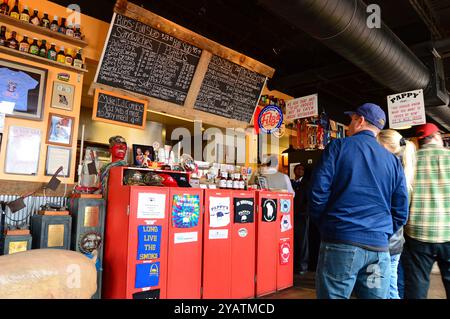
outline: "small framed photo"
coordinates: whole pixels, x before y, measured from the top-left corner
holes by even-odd
[[[5,163],[5,173],[10,174],[35,175],[37,174],[40,154],[41,136],[41,130],[39,129],[26,127],[10,126],[9,129]]]
[[[6,113],[8,117],[13,117],[34,120],[41,120],[44,106],[46,84],[48,71],[44,69],[3,59],[0,59],[0,113]]]
[[[150,166],[150,162],[153,162],[155,159],[155,154],[153,146],[143,145],[134,144],[132,145],[133,149],[133,157],[134,165],[140,167],[146,167]]]
[[[50,144],[47,148],[47,154],[45,172],[45,176],[53,176],[56,171],[62,166],[63,170],[57,176],[65,177],[69,177],[70,175],[71,150],[71,148],[68,148],[56,146],[50,146]]]
[[[73,107],[73,103],[75,88],[73,85],[56,81],[54,81],[53,86],[53,91],[51,105],[52,108],[64,109],[65,110],[72,111]]]
[[[48,123],[47,140],[47,144],[50,144],[62,146],[72,146],[72,138],[75,118],[73,117],[51,113],[49,115]]]

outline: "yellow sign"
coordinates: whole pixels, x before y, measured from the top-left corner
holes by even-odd
[[[47,247],[60,247],[64,245],[64,225],[60,224],[61,225],[49,225],[48,228],[48,238]]]
[[[27,251],[27,241],[13,241],[9,243],[8,252],[10,254],[26,251]]]

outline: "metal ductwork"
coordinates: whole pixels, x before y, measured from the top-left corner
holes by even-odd
[[[443,101],[444,106],[437,109],[435,101],[432,107],[427,104],[427,94],[434,75],[410,49],[382,22],[380,28],[369,28],[367,24],[368,18],[371,12],[367,13],[367,6],[360,0],[285,0],[281,1],[259,0],[266,9],[307,33],[363,70],[378,82],[397,93],[417,89],[424,89],[426,109],[436,108],[429,114],[439,123],[448,123],[444,126],[450,130],[450,110],[447,106],[448,102],[448,96],[446,90],[447,102]]]

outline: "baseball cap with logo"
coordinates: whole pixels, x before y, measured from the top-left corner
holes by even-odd
[[[364,117],[366,121],[367,121],[381,130],[384,128],[386,121],[386,117],[385,113],[381,108],[381,107],[375,104],[371,103],[365,103],[357,108],[356,111],[352,111],[344,112],[345,114],[350,116],[354,114],[356,114]]]
[[[427,123],[422,125],[417,128],[416,133],[418,137],[418,139],[422,139],[427,137],[439,131],[439,129],[435,124],[431,123]]]

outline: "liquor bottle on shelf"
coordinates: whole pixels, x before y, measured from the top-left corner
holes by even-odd
[[[74,37],[74,29],[72,24],[69,24],[66,30],[66,35],[72,37]]]
[[[18,0],[15,0],[15,3],[9,14],[12,18],[17,19],[19,20],[20,18],[20,14],[18,4]]]
[[[66,34],[67,27],[66,26],[66,18],[61,18],[61,23],[58,29],[58,32],[64,34]]]
[[[0,14],[4,14],[7,15],[9,14],[9,6],[8,1],[10,0],[3,0],[3,2],[4,3],[0,4]]]
[[[79,39],[83,38],[82,37],[82,34],[80,29],[80,25],[75,25],[74,36],[73,34],[74,38]]]
[[[33,38],[33,41],[31,45],[30,44],[29,53],[30,53],[34,55],[39,55],[39,50],[40,50],[38,42],[38,39],[37,38]]]
[[[48,16],[48,13],[44,12],[43,14],[43,18],[41,20],[41,26],[46,28],[50,28],[50,23],[51,23]]]
[[[76,55],[73,61],[73,65],[74,67],[83,68],[82,51],[81,47],[80,49],[79,47]]]
[[[221,175],[221,177],[219,181],[219,188],[222,189],[226,189],[227,187],[227,174],[226,172],[222,172]]]
[[[33,14],[30,19],[30,22],[34,25],[39,26],[41,22],[38,15],[38,10],[36,9],[34,9]]]
[[[233,174],[229,173],[228,174],[228,178],[226,182],[226,188],[229,189],[233,189],[233,180],[231,175]]]
[[[234,173],[233,185],[233,189],[238,190],[239,190],[239,175],[241,174],[236,173],[235,175]]]
[[[245,182],[241,173],[240,178],[238,183],[239,185],[239,189],[241,190],[245,190]]]
[[[54,18],[50,25],[50,30],[57,32],[59,27],[58,22],[58,16],[54,16]]]
[[[39,56],[46,58],[47,58],[47,49],[46,40],[43,40],[42,39],[41,44],[39,48]]]
[[[6,26],[1,26],[0,31],[0,46],[5,46],[7,45],[6,32]]]
[[[28,40],[28,36],[26,35],[24,35],[22,40],[19,44],[19,51],[28,53],[29,51],[30,45]]]
[[[18,50],[19,46],[19,44],[16,38],[17,34],[15,31],[14,31],[11,32],[11,36],[7,41],[7,46],[10,48]]]
[[[71,66],[73,65],[73,53],[71,48],[68,48],[67,51],[66,55],[65,64]]]
[[[57,54],[57,62],[64,64],[65,64],[66,59],[65,50],[64,46],[62,46],[61,45],[60,50]]]
[[[47,53],[47,58],[51,60],[56,61],[57,59],[57,54],[56,47],[55,43],[51,43],[51,46]]]
[[[24,8],[21,14],[20,15],[20,20],[26,22],[30,22],[30,16],[28,8],[28,6],[24,6]]]

